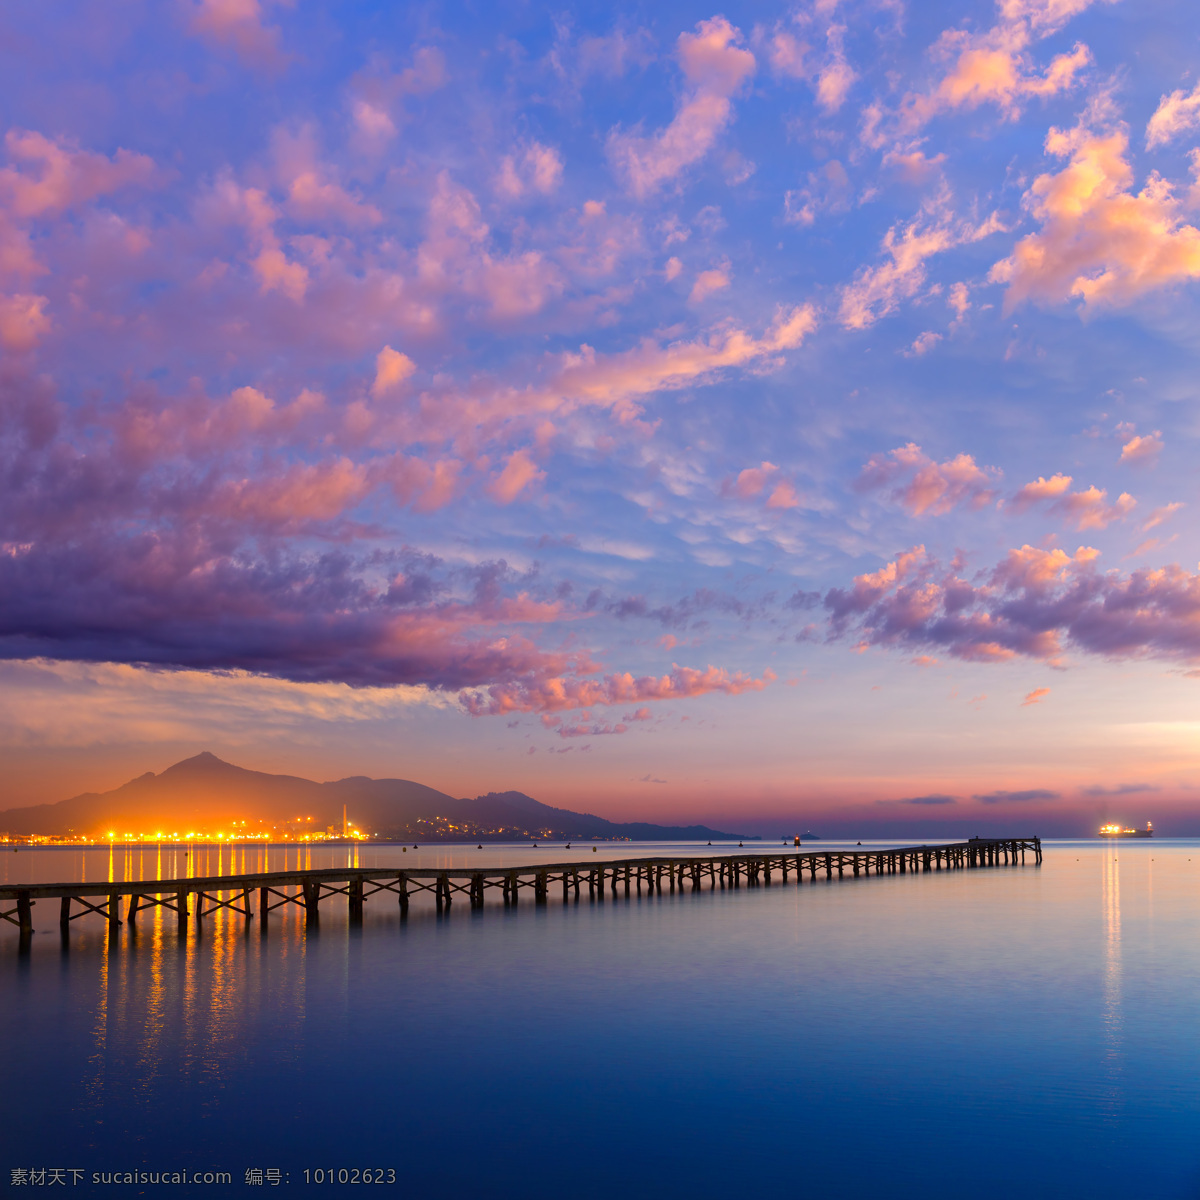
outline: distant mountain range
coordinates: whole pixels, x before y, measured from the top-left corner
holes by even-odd
[[[17,835],[105,837],[109,834],[232,830],[244,822],[247,830],[273,829],[280,838],[308,831],[342,830],[343,816],[358,829],[384,837],[427,841],[544,839],[655,840],[727,840],[741,837],[699,825],[665,826],[639,822],[621,823],[545,805],[520,792],[490,793],[470,799],[459,799],[409,780],[354,777],[326,783],[247,770],[205,752],[175,764],[158,775],[150,772],[105,793],[85,793],[61,802],[0,811],[0,832]]]

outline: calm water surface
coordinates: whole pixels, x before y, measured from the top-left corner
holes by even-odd
[[[397,1182],[383,1194],[509,1196],[723,1197],[818,1188],[840,1196],[1198,1197],[1200,1186],[1200,840],[1145,844],[1047,843],[1044,865],[588,902],[472,912],[458,904],[443,918],[415,904],[403,925],[391,897],[370,900],[362,929],[348,929],[342,909],[326,901],[319,933],[305,935],[299,912],[274,914],[268,929],[216,916],[180,941],[166,912],[152,909],[110,942],[99,918],[74,921],[68,949],[60,946],[57,902],[38,904],[32,951],[19,955],[15,928],[0,931],[0,992],[5,1078],[0,1188],[15,1169],[230,1171],[229,1187],[75,1186],[76,1194],[257,1195],[246,1170],[278,1170],[290,1192],[361,1193],[362,1185],[305,1183],[304,1170],[395,1169]],[[596,859],[588,844],[580,854],[555,847],[328,848],[212,849],[24,850],[0,854],[3,882],[150,878],[262,869],[346,864],[423,866]],[[662,853],[663,847],[604,846],[603,857]]]

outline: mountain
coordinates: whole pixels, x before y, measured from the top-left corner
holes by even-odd
[[[248,831],[272,830],[279,838],[310,831],[342,830],[343,810],[352,826],[381,836],[429,841],[470,839],[508,840],[528,837],[552,839],[707,840],[739,837],[699,825],[679,826],[611,822],[599,817],[547,806],[520,792],[491,793],[471,799],[457,799],[414,781],[353,777],[323,784],[290,775],[274,775],[243,769],[204,751],[157,774],[149,772],[107,793],[85,793],[62,802],[0,811],[0,830],[12,835],[87,836],[199,832],[207,834],[230,831],[243,823]]]

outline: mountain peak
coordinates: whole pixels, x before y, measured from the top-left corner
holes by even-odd
[[[183,773],[189,773],[218,770],[232,770],[237,771],[241,769],[219,758],[210,752],[204,751],[192,757],[173,764],[162,774]]]

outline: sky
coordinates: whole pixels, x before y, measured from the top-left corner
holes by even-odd
[[[797,5],[324,3],[308,0],[72,0],[0,12],[0,694],[1,807],[105,789],[205,749],[244,766],[326,780],[357,774],[415,779],[459,796],[506,789],[617,819],[698,820],[766,834],[1085,833],[1107,818],[1200,833],[1200,537],[1196,531],[1200,264],[1200,11],[1182,1],[1042,0],[925,4],[812,0]]]

